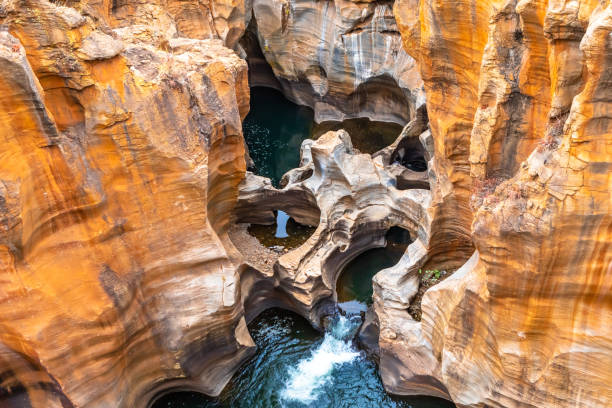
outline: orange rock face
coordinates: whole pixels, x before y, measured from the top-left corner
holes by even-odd
[[[249,104],[246,62],[224,47],[221,40],[204,40],[165,35],[175,27],[158,14],[149,27],[134,25],[112,30],[118,15],[98,21],[84,11],[97,7],[110,11],[110,4],[83,5],[83,12],[44,1],[0,2],[0,314],[0,405],[12,407],[144,407],[158,392],[170,386],[193,388],[211,394],[217,394],[236,368],[254,349],[244,321],[237,281],[238,256],[227,236],[227,227],[245,169],[241,121]]]
[[[168,388],[195,389],[214,396],[254,349],[245,323],[244,297],[255,312],[270,300],[248,273],[241,283],[242,259],[228,237],[228,228],[246,168],[241,125],[249,104],[246,62],[228,48],[236,46],[250,12],[239,2],[71,0],[66,8],[44,0],[0,0],[0,353],[0,405],[11,407],[143,407]],[[450,398],[462,407],[608,407],[612,405],[612,249],[612,159],[612,4],[608,1],[477,0],[397,0],[394,11],[405,49],[417,62],[425,88],[430,130],[420,134],[434,145],[428,150],[431,192],[395,192],[380,158],[347,154],[338,174],[380,187],[364,191],[369,204],[356,207],[385,227],[402,224],[418,235],[400,264],[376,276],[371,325],[379,327],[380,371],[387,390],[401,394],[428,394]],[[321,110],[342,117],[374,109],[392,118],[393,98],[381,97],[365,108],[337,102],[352,100],[359,87],[380,76],[421,86],[411,58],[401,57],[405,65],[392,63],[382,45],[401,55],[389,4],[337,2],[338,7],[304,2],[271,3],[257,0],[255,14],[275,72],[288,81],[302,81],[320,92]],[[321,273],[323,254],[312,254],[305,270],[296,255],[309,245],[281,257],[275,280],[257,276],[270,292],[281,287],[286,304],[300,302],[307,315],[323,282],[325,296],[333,298],[334,275]],[[418,268],[458,270],[422,296],[422,321],[415,321],[407,311],[419,289]],[[314,154],[319,163],[331,162],[339,145],[331,135]],[[290,58],[284,45],[289,37],[305,38],[302,51]],[[411,198],[402,209],[384,213],[370,203],[389,199],[389,209],[401,204],[401,197]],[[329,202],[311,215],[334,214],[334,194],[328,194]],[[296,183],[308,183],[305,168],[288,173]],[[324,251],[346,246],[341,234]],[[358,189],[346,188],[348,198],[360,198]],[[358,172],[368,168],[378,169],[379,177]],[[302,299],[291,292],[304,287]],[[334,7],[335,18],[322,10]]]
[[[439,210],[452,201],[463,210],[450,224],[472,238],[476,252],[456,273],[424,293],[421,322],[414,321],[405,310],[395,309],[384,301],[385,287],[375,293],[375,308],[380,324],[381,373],[386,386],[397,393],[442,395],[462,406],[515,407],[609,407],[612,403],[612,325],[611,281],[612,277],[612,182],[610,178],[612,145],[612,6],[611,2],[518,1],[485,2],[472,0],[449,3],[424,0],[417,2],[401,1],[395,8],[407,49],[414,53],[420,66],[427,93],[427,105],[435,148],[435,165],[438,187],[434,189],[434,211],[442,228],[451,229]],[[449,259],[438,255],[444,247],[430,248],[432,265]],[[471,195],[473,214],[466,209]]]

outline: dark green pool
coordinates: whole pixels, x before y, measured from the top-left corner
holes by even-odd
[[[311,108],[294,104],[284,98],[281,92],[274,89],[262,87],[251,88],[250,111],[243,123],[243,133],[248,147],[249,153],[255,164],[254,172],[259,175],[267,177],[272,180],[273,185],[277,186],[284,173],[299,165],[300,150],[301,142],[310,136],[314,123],[314,114]]]
[[[167,395],[155,403],[154,408],[417,408],[451,408],[453,404],[443,400],[427,397],[394,398],[384,391],[376,365],[353,343],[362,318],[359,312],[371,301],[372,291],[371,278],[376,272],[397,263],[409,242],[409,236],[406,231],[394,228],[387,235],[388,243],[386,247],[365,252],[347,265],[337,283],[339,300],[359,305],[353,314],[335,315],[324,333],[316,332],[305,319],[293,313],[278,309],[267,310],[249,325],[249,330],[258,348],[257,354],[239,370],[218,398],[209,398],[199,393],[183,392]],[[309,137],[315,137],[323,131],[338,128],[336,123],[314,127],[312,110],[290,103],[277,91],[266,88],[252,88],[251,93],[251,110],[244,123],[244,133],[257,174],[269,177],[277,187],[283,174],[298,165],[301,141]],[[360,135],[353,140],[354,145],[363,152],[375,151],[392,142],[400,129],[396,125],[378,130],[375,122],[352,120],[352,132]],[[266,245],[292,246],[283,241],[279,244],[276,240],[287,240],[296,234],[289,219],[285,230],[279,232],[276,225],[265,227],[259,235],[256,225],[249,230]],[[309,230],[298,234],[306,237],[313,231]]]
[[[361,153],[367,153],[372,154],[393,143],[404,128],[400,125],[393,123],[375,121],[371,121],[366,118],[357,118],[355,119],[350,119],[340,122],[336,122],[332,121],[315,124],[312,130],[312,138],[316,139],[328,131],[336,131],[342,129],[346,130],[350,135],[353,146],[358,149]]]
[[[453,408],[453,404],[447,401],[430,397],[392,397],[384,391],[376,366],[354,343],[355,336],[362,322],[359,305],[370,303],[372,293],[371,278],[377,271],[394,264],[400,259],[410,241],[409,232],[400,228],[392,228],[387,234],[387,247],[365,252],[348,264],[337,283],[339,300],[342,308],[348,311],[345,315],[335,314],[324,333],[319,333],[311,327],[307,320],[293,313],[279,309],[267,310],[249,325],[249,330],[258,348],[256,356],[240,369],[218,398],[210,398],[198,393],[184,392],[168,395],[157,401],[154,408],[418,408]]]
[[[300,149],[301,143],[308,138],[316,139],[327,131],[343,129],[347,130],[351,136],[353,146],[363,153],[373,153],[393,143],[401,132],[402,126],[392,123],[371,121],[366,118],[351,119],[340,122],[325,122],[318,124],[314,122],[314,112],[308,107],[297,105],[286,99],[281,92],[271,88],[259,87],[251,88],[250,111],[243,123],[243,133],[252,159],[255,165],[254,172],[259,175],[270,178],[274,186],[278,186],[279,181],[285,173],[299,165]]]
[[[278,309],[272,309],[265,312],[249,325],[249,329],[259,350],[256,356],[238,372],[218,398],[212,399],[197,393],[187,392],[171,394],[157,401],[154,408],[300,408],[308,407],[325,408],[449,408],[455,406],[444,400],[423,397],[395,398],[384,392],[375,364],[353,345],[352,339],[361,321],[359,316],[336,316],[324,335],[314,330],[305,319],[290,312]]]
[[[339,303],[354,300],[370,305],[373,291],[372,284],[372,279],[375,274],[381,270],[395,265],[401,258],[411,241],[409,232],[399,227],[392,227],[386,235],[386,246],[382,248],[378,248],[367,251],[361,254],[347,264],[337,281],[336,288]]]

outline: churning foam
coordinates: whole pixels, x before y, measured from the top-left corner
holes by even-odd
[[[316,400],[324,384],[332,380],[331,373],[336,366],[353,361],[358,357],[359,353],[352,348],[351,340],[358,323],[343,316],[338,316],[330,326],[330,330],[325,333],[324,339],[320,346],[313,351],[310,357],[300,361],[297,366],[289,370],[289,378],[285,387],[281,394],[282,398],[301,402],[306,404]]]

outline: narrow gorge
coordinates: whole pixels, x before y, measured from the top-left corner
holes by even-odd
[[[0,408],[23,408],[386,407],[393,408],[606,408],[612,406],[612,5],[611,0],[246,0],[0,0]]]

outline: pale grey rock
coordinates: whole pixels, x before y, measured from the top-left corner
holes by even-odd
[[[80,12],[73,8],[64,6],[60,6],[56,5],[57,10],[57,14],[65,21],[69,28],[73,29],[80,27],[86,23],[86,19]]]
[[[324,133],[318,140],[304,140],[301,152],[301,167],[289,171],[283,179],[285,187],[276,190],[267,179],[249,173],[241,186],[236,214],[238,222],[271,223],[275,220],[272,211],[283,210],[299,222],[318,225],[312,236],[301,246],[279,257],[274,266],[272,300],[282,296],[287,302],[286,306],[308,318],[315,326],[319,326],[321,317],[334,307],[336,296],[336,282],[345,264],[367,249],[385,246],[385,235],[389,228],[398,226],[410,231],[415,240],[404,258],[416,257],[429,235],[429,217],[426,210],[430,201],[430,192],[426,189],[399,190],[396,186],[397,181],[389,166],[367,154],[360,154],[353,147],[348,132],[341,131]],[[393,276],[384,275],[379,285],[390,285],[399,280],[414,279],[405,275],[405,269],[400,265]],[[399,293],[395,294],[397,303],[407,304],[418,288],[411,291],[404,285]],[[261,294],[244,294],[249,305],[251,295],[261,299]]]
[[[123,51],[124,45],[122,41],[116,39],[111,36],[100,31],[92,31],[83,41],[80,48],[78,50],[78,55],[85,60],[103,60],[113,58]]]
[[[311,106],[315,112],[315,120],[319,122],[332,120],[337,121],[358,117],[367,117],[373,120],[393,122],[403,125],[411,119],[417,107],[424,103],[424,95],[421,79],[414,59],[405,52],[393,14],[392,3],[374,2],[356,2],[341,0],[318,2],[307,0],[253,0],[253,14],[257,24],[257,35],[261,49],[278,80],[278,85],[288,98],[300,104]]]

